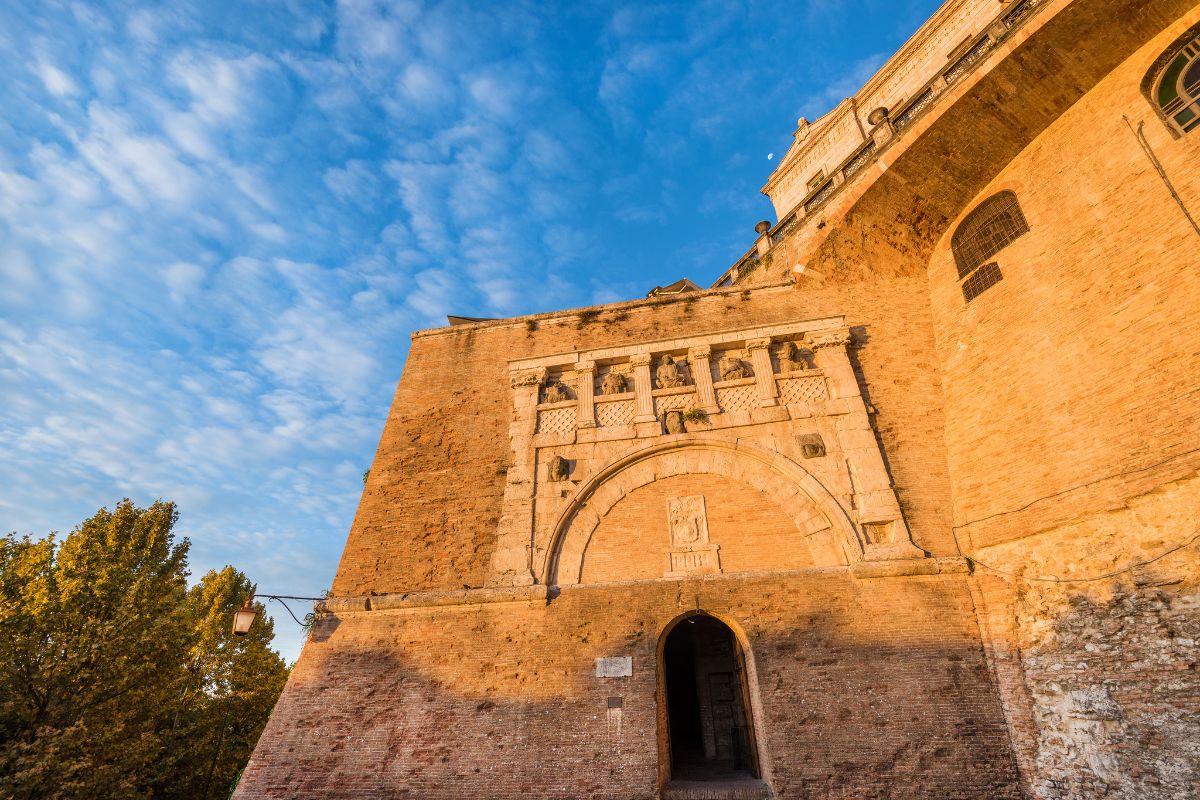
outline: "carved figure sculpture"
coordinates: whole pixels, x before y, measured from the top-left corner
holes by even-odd
[[[547,471],[548,481],[555,482],[566,480],[569,474],[570,469],[570,465],[568,460],[559,455],[555,455],[549,462]]]
[[[565,386],[556,379],[551,379],[546,385],[544,389],[543,402],[548,403],[557,403],[566,401],[570,399]]]
[[[686,431],[685,424],[682,411],[677,410],[672,410],[665,413],[664,418],[664,422],[667,433],[672,434],[682,433]]]
[[[679,367],[675,362],[672,356],[668,355],[663,356],[661,361],[656,371],[656,376],[660,388],[670,388],[679,387],[684,385],[684,379]]]
[[[747,378],[752,376],[750,371],[746,364],[739,359],[730,356],[727,354],[721,357],[718,363],[718,370],[722,380],[726,381]]]
[[[625,374],[613,371],[609,371],[604,377],[601,384],[601,393],[604,395],[609,395],[625,393],[627,384]]]
[[[780,354],[780,362],[781,372],[788,373],[804,371],[810,368],[808,360],[804,351],[793,342],[786,342]]]

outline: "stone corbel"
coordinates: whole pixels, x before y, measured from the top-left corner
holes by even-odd
[[[719,409],[713,384],[711,368],[711,349],[709,345],[701,345],[689,349],[688,353],[694,382],[697,389],[698,398],[701,409],[711,415],[719,413]]]
[[[758,395],[758,404],[764,407],[778,405],[778,391],[775,379],[770,353],[771,337],[763,337],[756,339],[748,340],[745,345],[750,353]]]
[[[578,377],[576,389],[578,403],[577,428],[589,428],[596,427],[596,422],[594,406],[594,393],[595,363],[591,361],[580,361],[575,368]]]

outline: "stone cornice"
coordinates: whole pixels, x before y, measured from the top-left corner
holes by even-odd
[[[410,335],[412,339],[468,333],[490,328],[527,326],[531,323],[551,323],[576,319],[590,312],[601,312],[638,310],[679,303],[702,301],[708,299],[741,294],[748,291],[756,293],[782,292],[791,291],[794,284],[790,280],[758,285],[754,287],[734,286],[716,288],[666,297],[644,298],[614,303],[583,307],[459,325],[413,331]]]

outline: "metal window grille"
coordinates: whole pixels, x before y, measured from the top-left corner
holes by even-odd
[[[949,68],[942,74],[948,84],[952,84],[970,71],[972,66],[983,58],[994,43],[989,37],[985,35],[969,49]]]
[[[1020,0],[1004,18],[1004,25],[1010,30],[1016,27],[1025,16],[1038,4],[1039,0]]]
[[[997,264],[993,262],[984,265],[975,271],[962,285],[962,290],[965,301],[969,302],[1000,281],[1003,277]]]
[[[835,188],[833,180],[829,180],[814,194],[804,203],[804,208],[806,213],[810,213],[830,196]]]
[[[859,171],[871,161],[875,157],[876,144],[873,140],[869,140],[867,144],[847,162],[843,170],[844,179],[848,179]]]
[[[897,130],[904,128],[910,123],[927,107],[932,103],[936,96],[932,89],[927,89],[914,100],[905,107],[893,120],[893,127]]]
[[[968,215],[954,233],[951,245],[957,266],[959,278],[963,278],[988,261],[1011,242],[1028,232],[1029,228],[1015,195],[1006,190],[988,199]]]

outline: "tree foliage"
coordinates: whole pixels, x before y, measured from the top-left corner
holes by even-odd
[[[160,501],[142,510],[126,499],[110,511],[102,509],[64,538],[0,537],[0,797],[27,800],[78,798],[224,798],[249,755],[288,674],[282,659],[270,647],[274,627],[262,614],[245,638],[231,635],[231,614],[254,589],[244,574],[230,567],[210,572],[189,589],[186,583],[188,540],[176,541],[171,531],[178,517],[174,504]]]

